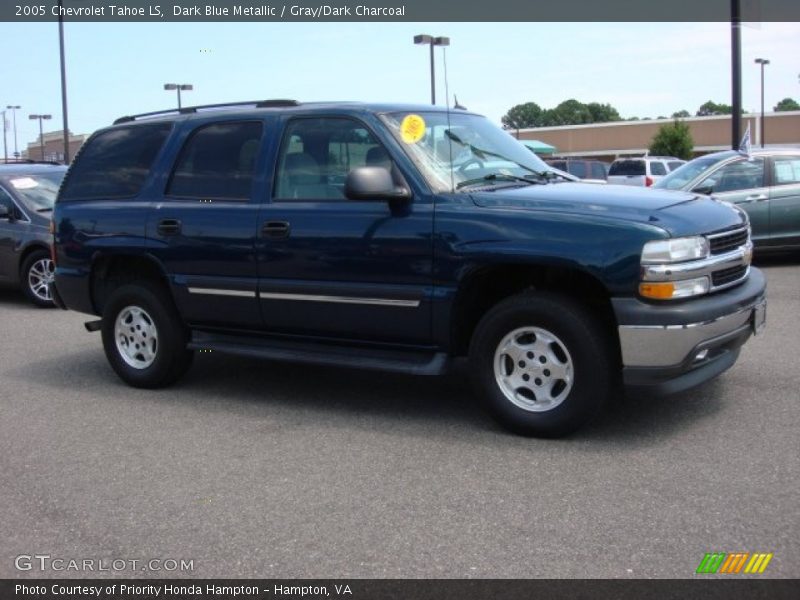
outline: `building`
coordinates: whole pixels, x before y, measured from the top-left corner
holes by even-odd
[[[658,119],[652,120],[625,121],[523,129],[512,132],[521,140],[537,140],[556,147],[555,157],[591,157],[609,161],[621,156],[632,155],[642,156],[647,151],[654,136],[662,125],[670,123],[675,119]],[[689,117],[680,120],[689,125],[694,144],[694,154],[699,155],[731,148],[731,115]],[[765,142],[768,147],[800,147],[800,111],[765,113]],[[742,116],[742,133],[750,126],[752,147],[760,146],[762,136],[759,114],[750,113]]]
[[[63,130],[49,132],[45,132],[42,137],[44,142],[44,157],[42,157],[42,139],[38,137],[34,142],[28,143],[27,148],[22,151],[22,158],[27,158],[35,160],[42,160],[64,163],[64,151]],[[70,159],[71,160],[88,137],[86,134],[74,134],[70,133],[68,142]]]

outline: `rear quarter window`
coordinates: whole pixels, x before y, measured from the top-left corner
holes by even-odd
[[[645,164],[643,160],[619,160],[612,163],[609,173],[609,175],[636,176],[645,175]]]
[[[153,163],[169,134],[172,127],[171,123],[156,123],[115,128],[101,132],[93,136],[81,150],[69,171],[60,191],[59,200],[125,198],[138,195]]]
[[[650,162],[651,175],[662,176],[667,174],[667,170],[665,164],[661,162]]]

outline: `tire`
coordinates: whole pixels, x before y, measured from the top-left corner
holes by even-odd
[[[37,306],[45,308],[55,307],[49,287],[53,280],[53,265],[49,251],[42,249],[37,249],[27,256],[20,269],[20,280],[22,291],[29,300]]]
[[[575,431],[598,413],[608,397],[613,378],[614,363],[607,336],[597,319],[582,306],[567,296],[547,292],[519,294],[502,301],[492,308],[480,321],[473,335],[470,347],[470,364],[473,380],[488,410],[502,426],[521,435],[543,437],[560,437]]]
[[[193,353],[187,349],[188,331],[184,326],[171,299],[162,287],[152,282],[142,281],[132,284],[123,285],[112,292],[107,300],[102,317],[102,340],[107,359],[113,369],[122,380],[133,387],[150,389],[168,386],[181,377],[191,365]]]

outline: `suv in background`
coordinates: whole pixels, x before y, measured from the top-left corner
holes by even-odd
[[[646,156],[634,158],[618,158],[611,164],[608,175],[607,182],[612,184],[632,186],[649,187],[685,162],[675,157],[666,157]]]
[[[122,118],[91,136],[76,158],[60,190],[54,214],[55,298],[58,305],[101,317],[86,324],[88,331],[100,331],[107,360],[120,378],[134,387],[155,388],[169,385],[185,373],[196,349],[270,359],[428,375],[442,374],[454,358],[467,357],[474,388],[493,415],[513,432],[553,437],[571,432],[596,414],[620,381],[653,394],[684,390],[716,376],[733,365],[747,339],[765,324],[765,278],[750,262],[751,246],[745,212],[697,194],[582,184],[567,180],[481,115],[427,105],[266,102],[189,108]]]
[[[580,159],[573,159],[546,159],[545,161],[548,165],[571,174],[588,183],[606,183],[608,172],[608,165],[598,160]]]
[[[52,307],[53,303],[49,285],[53,278],[53,266],[50,250],[51,235],[49,231],[50,219],[59,186],[66,172],[66,167],[50,163],[37,163],[33,161],[15,160],[0,165],[0,285],[20,288],[31,302],[42,307]]]

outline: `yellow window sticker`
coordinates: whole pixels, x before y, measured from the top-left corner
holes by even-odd
[[[402,141],[407,144],[413,144],[418,142],[424,137],[426,130],[426,124],[424,120],[421,116],[414,114],[410,114],[405,116],[401,123],[400,130]]]

